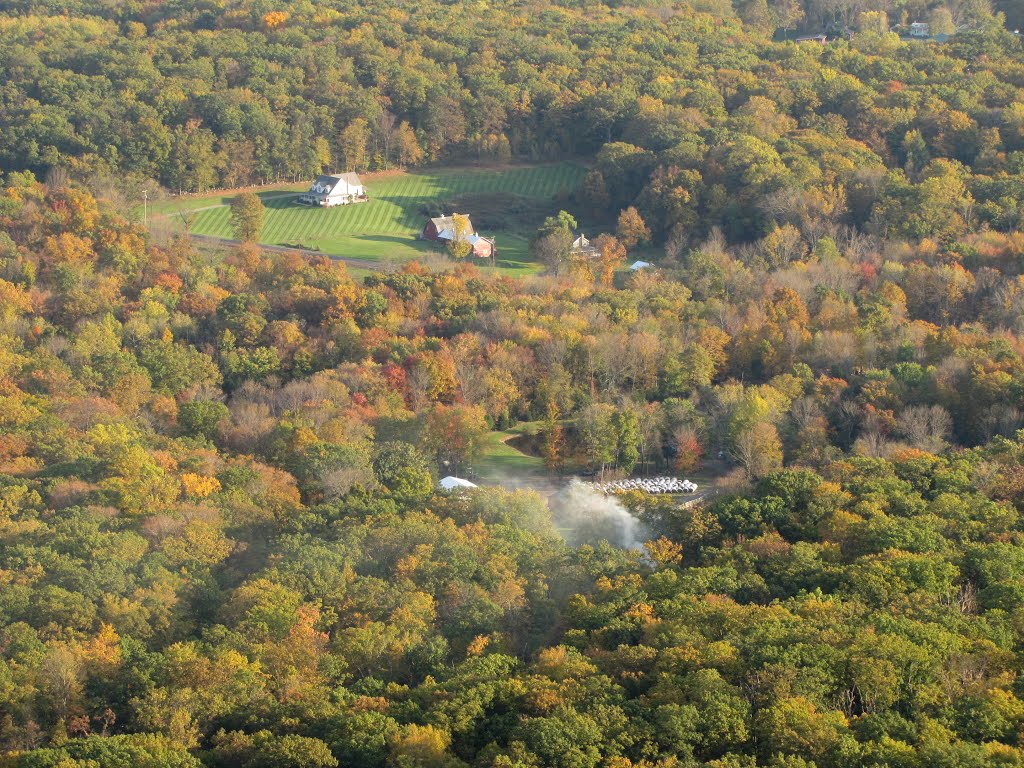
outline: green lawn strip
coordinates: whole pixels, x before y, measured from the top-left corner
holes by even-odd
[[[326,254],[342,256],[347,258],[399,262],[423,258],[432,251],[427,243],[410,239],[404,242],[385,235],[334,235],[318,238],[305,244]]]
[[[165,198],[149,201],[148,210],[150,216],[175,215],[182,211],[191,211],[212,206],[228,206],[236,196],[244,191],[255,191],[267,203],[273,198],[282,195],[292,195],[308,189],[308,182],[298,184],[278,184],[251,190],[241,190],[232,193],[218,192]],[[141,215],[143,206],[139,204],[136,212]]]
[[[473,465],[476,474],[482,481],[491,483],[525,481],[538,477],[546,476],[546,470],[542,458],[528,455],[509,445],[506,441],[525,432],[538,429],[540,422],[525,422],[507,430],[490,432],[485,438],[484,445]]]
[[[523,236],[506,233],[497,241],[498,254],[496,265],[501,273],[513,275],[526,275],[537,271],[543,267],[532,260],[529,251],[529,241]]]

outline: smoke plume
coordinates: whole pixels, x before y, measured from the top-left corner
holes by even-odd
[[[605,540],[614,545],[628,549],[640,549],[647,538],[643,524],[629,513],[627,509],[613,496],[607,496],[594,489],[591,485],[574,479],[550,497],[548,501],[555,527],[571,545],[592,544]]]

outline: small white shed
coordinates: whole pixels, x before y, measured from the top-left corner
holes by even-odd
[[[467,480],[453,476],[447,476],[439,481],[439,484],[442,489],[446,491],[452,491],[458,489],[477,488],[477,485]]]

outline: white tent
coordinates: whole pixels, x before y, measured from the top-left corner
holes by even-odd
[[[460,488],[474,488],[478,487],[476,484],[464,479],[452,476],[448,476],[440,480],[439,484],[442,489],[446,491],[451,491]]]
[[[636,271],[647,268],[654,266],[652,264],[641,260],[639,260],[630,265],[630,271]]]

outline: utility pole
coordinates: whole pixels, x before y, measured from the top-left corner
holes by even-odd
[[[144,229],[148,229],[148,190],[144,189],[142,193],[144,202]]]

